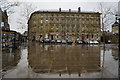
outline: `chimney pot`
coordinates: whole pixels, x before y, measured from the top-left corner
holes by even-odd
[[[71,9],[69,9],[69,12],[71,12]]]
[[[59,8],[59,12],[61,12],[61,8]]]
[[[79,6],[78,8],[78,12],[82,11],[81,10]]]

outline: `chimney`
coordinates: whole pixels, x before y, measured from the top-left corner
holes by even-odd
[[[59,8],[59,12],[61,12],[61,8]]]
[[[69,12],[71,12],[71,9],[69,9]]]
[[[78,12],[81,12],[81,10],[79,6],[78,8]]]

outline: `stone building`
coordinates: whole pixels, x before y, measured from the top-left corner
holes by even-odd
[[[30,41],[35,40],[45,39],[48,38],[52,40],[52,39],[57,40],[64,40],[62,39],[69,40],[87,40],[85,41],[94,40],[98,40],[99,42],[101,34],[100,27],[100,14],[102,13],[96,12],[82,12],[79,6],[78,11],[71,11],[71,9],[68,10],[70,11],[64,11],[60,9],[62,8],[59,8],[59,11],[37,11],[31,14],[30,18],[28,22],[28,36]]]
[[[2,11],[1,7],[0,9],[0,24],[2,28],[2,30],[10,30],[10,27],[8,23],[8,16],[6,10],[4,11]]]
[[[6,9],[3,13],[2,11],[2,22],[4,22],[4,27],[3,25],[2,30],[10,30],[10,27],[8,23],[8,17]]]
[[[116,21],[112,26],[112,33],[114,34],[118,34],[119,32],[119,23]]]

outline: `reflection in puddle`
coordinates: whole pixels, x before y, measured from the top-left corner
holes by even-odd
[[[21,55],[20,50],[21,49],[14,50],[11,48],[7,49],[2,51],[2,67],[3,71],[5,71],[12,68],[13,67],[15,67],[18,63],[20,59],[20,53]]]
[[[17,49],[18,52],[12,50],[12,51],[7,52],[6,55],[10,57],[11,58],[3,58],[5,59],[3,65],[6,65],[6,67],[10,67],[11,65],[6,61],[10,61],[9,59],[13,59],[11,62],[12,64],[16,62],[17,62],[15,66],[17,65],[18,66],[14,69],[11,70],[14,72],[8,72],[12,69],[9,68],[7,73],[5,76],[7,78],[11,77],[24,78],[24,77],[27,78],[56,78],[60,77],[65,78],[77,78],[75,77],[84,78],[99,78],[104,77],[113,78],[117,78],[118,73],[117,69],[118,61],[116,58],[118,58],[117,52],[115,52],[119,49],[115,48],[116,49],[110,48],[104,50],[106,51],[103,51],[103,47],[100,47],[100,45],[75,45],[75,46],[64,44],[42,44],[35,42],[31,42],[33,43],[29,43],[28,48],[28,54],[24,54],[27,53],[27,50],[23,50],[27,48],[26,47],[22,47],[22,44],[20,49],[21,50]],[[18,56],[13,56],[12,54],[16,54],[20,56],[19,57],[19,59]],[[22,66],[21,62],[24,63],[24,66]],[[17,75],[14,75],[14,73],[17,73]],[[4,55],[3,55],[3,57],[7,57]],[[22,69],[25,68],[24,70],[19,70]],[[18,58],[16,59],[14,59],[16,57]],[[21,75],[20,73],[22,73],[22,77]],[[3,52],[4,54],[5,54],[5,52]],[[102,53],[105,52],[105,54]],[[12,76],[10,75],[11,73],[12,75]],[[26,57],[23,56],[25,55]],[[20,55],[18,54],[22,54]],[[21,57],[23,58],[20,58]],[[21,68],[18,68],[19,67]],[[24,72],[21,72],[22,71]],[[24,75],[25,74],[27,75]]]
[[[85,45],[78,45],[74,46],[70,45],[60,45],[62,44],[56,45],[47,45],[41,46],[44,44],[32,43],[30,44],[29,45],[29,53],[28,57],[29,61],[29,64],[35,73],[58,73],[61,77],[61,75],[66,73],[70,75],[76,73],[80,76],[81,73],[88,72],[99,72],[101,70],[100,65],[100,47]],[[32,45],[34,44],[34,46],[30,46]]]

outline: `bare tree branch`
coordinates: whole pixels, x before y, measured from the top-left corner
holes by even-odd
[[[21,8],[21,11],[20,16],[22,16],[18,19],[17,23],[19,23],[21,27],[22,28],[26,28],[27,26],[27,22],[31,14],[35,9],[35,8],[37,8],[30,3],[25,4],[27,3],[23,3],[22,6],[23,4],[23,8]]]
[[[19,6],[20,4],[20,2],[14,1],[10,2],[6,0],[1,0],[0,3],[2,9],[4,10],[8,10],[13,7],[15,6]]]
[[[101,16],[101,30],[104,31],[105,31],[109,28],[107,27],[111,25],[111,23],[113,23],[113,19],[111,19],[111,15],[112,17],[114,13],[115,13],[117,12],[113,12],[113,6],[105,7],[105,4],[103,3],[99,3],[99,5],[97,11],[101,12],[102,13]]]

